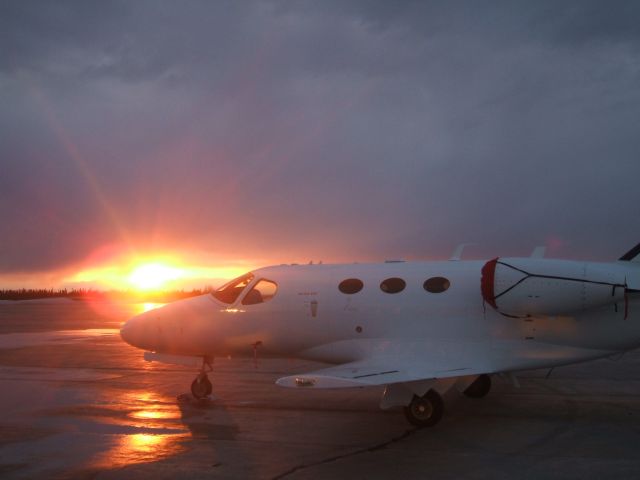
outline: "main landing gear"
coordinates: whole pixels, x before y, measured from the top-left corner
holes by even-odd
[[[429,427],[433,426],[441,420],[444,412],[444,404],[441,396],[434,390],[429,390],[426,394],[421,397],[414,395],[409,405],[404,407],[404,413],[408,421],[412,424],[418,427]]]
[[[409,404],[403,408],[405,416],[410,423],[418,427],[431,427],[437,424],[442,418],[444,411],[444,403],[440,394],[436,390],[432,389],[422,396],[414,395]],[[491,379],[489,375],[484,374],[478,376],[463,392],[465,396],[472,398],[483,398],[488,394],[491,388]]]
[[[212,384],[207,375],[207,371],[212,371],[211,358],[204,356],[202,366],[199,374],[194,380],[191,385],[191,391],[194,397],[199,400],[211,395],[212,391]]]

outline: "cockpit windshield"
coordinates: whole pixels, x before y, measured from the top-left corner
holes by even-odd
[[[223,303],[230,304],[234,303],[238,297],[247,286],[253,280],[254,276],[251,272],[230,281],[212,293],[212,296]]]

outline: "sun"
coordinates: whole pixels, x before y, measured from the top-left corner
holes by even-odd
[[[213,266],[185,262],[179,254],[172,252],[146,252],[136,256],[126,252],[118,256],[114,255],[109,257],[95,259],[89,258],[83,267],[63,278],[65,288],[75,289],[79,288],[116,291],[125,290],[149,293],[172,290],[189,289],[199,289],[221,284],[255,267],[241,260],[234,264],[227,262]]]
[[[129,283],[134,287],[140,290],[144,290],[157,289],[162,287],[168,282],[179,279],[185,275],[182,269],[159,263],[145,263],[135,268],[131,273],[128,278]]]

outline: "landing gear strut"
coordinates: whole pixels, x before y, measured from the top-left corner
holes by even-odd
[[[212,385],[207,375],[207,371],[212,371],[211,359],[207,356],[203,357],[203,361],[200,373],[198,375],[194,380],[191,385],[191,391],[194,397],[199,400],[204,398],[208,396],[212,393]]]
[[[486,374],[482,374],[463,392],[465,396],[472,398],[482,398],[486,396],[489,392],[491,388],[491,380],[490,376]]]
[[[440,421],[444,412],[444,404],[440,395],[435,390],[429,390],[425,395],[421,397],[414,395],[409,405],[404,408],[404,413],[408,421],[412,424],[418,427],[432,427]]]

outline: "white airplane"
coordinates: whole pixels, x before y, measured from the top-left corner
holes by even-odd
[[[202,357],[202,366],[190,389],[198,400],[212,394],[212,385],[207,375],[214,357],[233,355],[268,355],[328,362],[334,367],[278,379],[279,386],[305,389],[386,386],[380,407],[402,406],[409,422],[420,427],[436,425],[444,413],[442,394],[454,387],[470,397],[482,398],[490,391],[492,374],[558,366],[614,355],[640,346],[640,243],[616,262],[601,263],[546,259],[539,248],[528,258],[497,258],[487,261],[459,261],[460,251],[449,261],[427,262],[386,262],[381,264],[285,265],[257,269],[229,282],[211,294],[175,302],[127,320],[120,333],[128,344],[150,352],[145,358],[171,362],[173,356]]]

